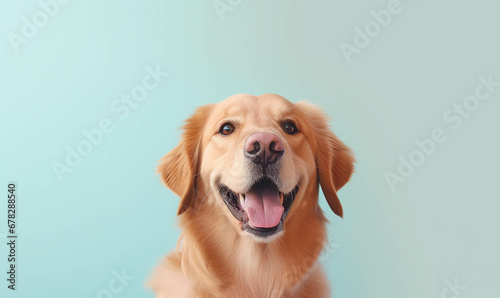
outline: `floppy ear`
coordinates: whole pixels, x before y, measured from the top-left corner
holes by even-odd
[[[328,124],[328,117],[317,107],[304,102],[299,102],[300,108],[307,116],[311,125],[312,131],[316,145],[316,163],[318,174],[320,184],[325,197],[332,211],[339,216],[343,217],[343,211],[341,203],[337,195],[337,191],[346,184],[354,170],[354,157],[351,150],[336,137],[330,130]]]
[[[183,127],[183,132],[181,140],[178,145],[161,159],[157,168],[157,173],[161,174],[161,177],[165,185],[180,197],[180,201],[177,214],[180,215],[190,207],[194,201],[196,194],[196,175],[199,165],[198,166],[202,133],[212,105],[207,105],[197,109],[195,113],[188,119]]]

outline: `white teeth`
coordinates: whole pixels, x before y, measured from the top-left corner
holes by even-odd
[[[243,194],[239,196],[240,202],[240,204],[242,207],[245,201],[245,194]]]

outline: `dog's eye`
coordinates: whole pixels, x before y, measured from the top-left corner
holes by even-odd
[[[228,123],[226,123],[222,125],[219,131],[220,134],[224,135],[228,135],[234,132],[235,128],[232,124]]]
[[[285,122],[282,127],[285,132],[289,134],[295,134],[297,131],[297,129],[294,123],[292,122]]]

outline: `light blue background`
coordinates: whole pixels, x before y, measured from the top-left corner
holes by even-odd
[[[454,297],[451,291],[444,294],[447,280],[465,286],[458,298],[494,297],[500,295],[499,171],[500,88],[455,130],[442,119],[445,111],[474,93],[479,76],[492,76],[500,82],[500,6],[497,1],[401,1],[402,12],[392,16],[391,23],[348,63],[339,46],[343,42],[353,44],[356,27],[362,28],[373,19],[369,11],[385,9],[390,1],[243,1],[219,17],[211,1],[72,1],[63,5],[39,32],[16,51],[9,41],[9,32],[20,34],[24,17],[30,19],[41,9],[37,1],[0,1],[0,183],[14,180],[19,183],[18,218],[18,291],[7,290],[4,275],[0,273],[0,297],[97,297],[113,278],[113,270],[124,270],[135,278],[112,297],[153,297],[143,284],[158,260],[174,248],[179,234],[175,220],[178,198],[163,186],[155,173],[155,162],[178,143],[182,121],[200,105],[216,102],[236,93],[278,93],[293,101],[308,100],[321,106],[332,118],[335,132],[357,155],[356,175],[339,193],[345,209],[345,220],[327,212],[332,245],[321,259],[333,284],[334,297]],[[442,128],[448,137],[393,193],[384,178],[385,171],[397,172],[399,154],[405,157],[418,148],[412,141],[429,137],[434,128]],[[115,128],[81,163],[60,182],[52,169],[52,162],[64,162],[67,146],[73,147],[84,138],[81,130],[97,128],[102,118],[112,119]],[[112,102],[142,82],[148,66],[158,66],[170,75],[122,121],[111,109]],[[5,239],[0,238],[0,272],[7,270]],[[6,202],[0,203],[0,234],[6,234]]]

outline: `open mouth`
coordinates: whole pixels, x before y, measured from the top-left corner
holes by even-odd
[[[299,189],[299,184],[290,192],[286,194],[281,193],[276,185],[270,178],[264,177],[255,183],[247,192],[239,194],[234,192],[225,185],[221,184],[219,188],[223,200],[234,217],[242,223],[242,229],[258,237],[265,238],[273,235],[283,230],[283,222],[288,214],[292,204]]]

